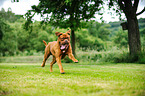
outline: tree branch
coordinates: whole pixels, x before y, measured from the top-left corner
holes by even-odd
[[[135,15],[137,16],[141,14],[145,11],[145,6],[144,9],[140,12]]]
[[[120,9],[124,11],[124,9],[125,9],[123,4],[122,1],[123,0],[118,0],[118,3],[120,7]]]
[[[140,0],[135,0],[133,6],[133,7],[135,10],[136,13],[138,7],[139,1]]]

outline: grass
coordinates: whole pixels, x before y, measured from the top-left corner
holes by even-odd
[[[143,64],[125,64],[101,63],[69,63],[63,63],[63,67],[66,73],[67,74],[60,74],[59,71],[57,64],[55,64],[53,70],[55,72],[51,73],[49,71],[49,66],[48,62],[44,68],[40,68],[41,63],[0,63],[0,95],[17,96],[71,96],[145,96],[145,65]]]

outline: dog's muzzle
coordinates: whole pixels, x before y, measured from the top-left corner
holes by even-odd
[[[67,44],[63,45],[60,45],[60,50],[66,50],[67,49],[69,45]]]

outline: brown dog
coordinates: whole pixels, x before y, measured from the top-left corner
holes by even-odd
[[[71,30],[70,30],[65,33],[58,32],[54,33],[56,34],[57,37],[58,35],[58,39],[57,41],[49,42],[47,46],[47,44],[43,39],[43,41],[45,45],[46,46],[45,51],[43,62],[41,66],[44,67],[45,65],[45,63],[47,59],[50,55],[53,55],[53,59],[51,63],[50,64],[50,72],[53,72],[52,69],[54,63],[55,65],[56,61],[58,65],[60,70],[60,73],[63,74],[65,73],[62,66],[61,62],[61,58],[62,59],[67,55],[68,55],[70,59],[74,61],[76,64],[78,61],[78,60],[74,58],[73,54],[72,53],[72,49],[70,43],[70,34]]]

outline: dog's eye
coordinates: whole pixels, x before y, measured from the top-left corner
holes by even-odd
[[[65,38],[69,40],[69,37]]]

